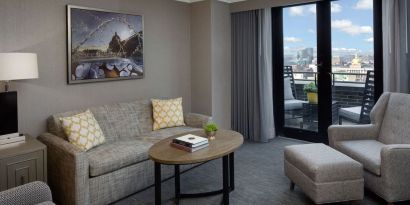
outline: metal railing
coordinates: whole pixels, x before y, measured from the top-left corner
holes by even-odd
[[[335,85],[335,83],[343,83],[360,84],[365,84],[366,75],[368,74],[364,73],[345,73],[337,72],[335,73],[331,73],[332,77],[332,85]],[[292,73],[297,74],[309,74],[314,75],[314,79],[309,79],[305,78],[301,79],[302,78],[296,78],[294,74],[294,80],[297,81],[313,81],[316,85],[317,79],[317,72],[296,71],[295,71]],[[362,76],[363,81],[344,81],[336,80],[336,75],[353,76]],[[312,76],[307,76],[307,75],[305,76],[310,77]]]

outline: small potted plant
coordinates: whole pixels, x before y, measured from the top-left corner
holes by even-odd
[[[213,122],[209,122],[204,126],[204,130],[206,134],[209,139],[214,139],[216,134],[216,132],[218,129],[217,125],[215,125],[217,124]]]
[[[317,104],[318,102],[318,97],[317,92],[318,90],[316,84],[313,82],[310,83],[303,86],[305,87],[303,88],[304,92],[308,95],[307,96],[309,103],[313,104]]]

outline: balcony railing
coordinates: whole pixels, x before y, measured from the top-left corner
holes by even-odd
[[[366,74],[364,73],[346,73],[337,72],[331,73],[332,77],[332,96],[333,100],[338,101],[341,108],[342,107],[361,106],[365,84]],[[306,95],[303,90],[304,85],[310,82],[317,82],[317,72],[306,72],[297,71],[293,72],[295,80],[296,98],[302,100],[306,100]],[[337,80],[336,76],[355,76],[355,79],[363,79],[362,81],[342,80]],[[303,74],[303,78],[300,78],[299,74]]]
[[[364,85],[367,73],[350,73],[334,72],[336,73],[331,73],[332,77],[332,85],[336,85],[338,83],[343,83],[343,84],[347,83],[354,84],[363,84],[364,87]],[[310,81],[308,82],[314,81],[316,84],[317,78],[317,76],[318,72],[313,72],[299,71],[295,71],[293,72],[295,81]],[[359,75],[361,80],[361,81],[341,80],[337,80],[336,76],[356,76],[356,80]],[[296,74],[302,74],[307,77],[301,78],[297,78],[298,75]],[[314,79],[308,79],[309,76],[307,75],[313,75]]]

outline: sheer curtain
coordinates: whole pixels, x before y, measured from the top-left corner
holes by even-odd
[[[272,33],[271,22],[271,14],[270,9],[263,9],[259,10],[242,12],[232,14],[232,128],[241,133],[249,140],[261,142],[266,142],[275,137],[274,121],[273,114],[272,73],[272,48],[271,37]]]
[[[383,73],[384,77],[384,91],[393,92],[409,93],[410,89],[409,75],[410,75],[409,69],[410,65],[409,52],[409,12],[408,0],[383,0],[383,50],[384,69]]]

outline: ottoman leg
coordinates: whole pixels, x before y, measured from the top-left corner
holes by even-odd
[[[295,187],[295,183],[291,181],[290,186],[290,190],[292,190],[293,191]]]

